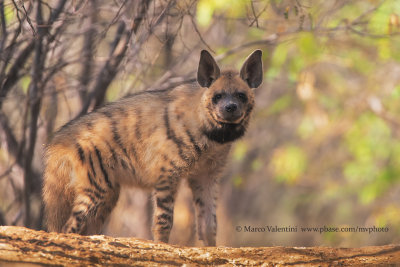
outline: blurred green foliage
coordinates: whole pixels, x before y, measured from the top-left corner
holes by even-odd
[[[216,1],[212,0],[200,0],[197,5],[197,20],[200,25],[204,27],[209,26],[212,21],[213,16],[217,13],[222,12],[228,15],[234,17],[240,17],[244,15],[246,8],[247,0],[220,0]]]
[[[285,147],[282,147],[275,151],[271,160],[271,164],[277,180],[280,181],[285,182],[289,184],[294,184],[301,174],[303,174],[307,166],[307,162],[306,155],[302,149],[296,146],[290,145]]]

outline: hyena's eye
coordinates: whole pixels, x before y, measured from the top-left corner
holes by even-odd
[[[241,101],[244,103],[246,103],[248,99],[246,94],[241,92],[237,93],[236,95],[240,100]]]
[[[222,98],[222,94],[215,94],[212,99],[213,103],[215,104]]]

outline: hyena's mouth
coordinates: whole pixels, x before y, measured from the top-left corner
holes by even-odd
[[[219,125],[228,124],[241,124],[244,119],[245,115],[244,113],[239,117],[235,119],[228,119],[224,118],[218,114],[212,113],[211,115],[215,122],[216,121]]]

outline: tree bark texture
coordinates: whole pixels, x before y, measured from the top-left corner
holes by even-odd
[[[0,226],[0,266],[56,266],[169,266],[201,266],[205,265],[220,266],[289,266],[293,265],[330,266],[377,264],[400,264],[400,245],[375,246],[358,248],[301,247],[244,247],[240,248],[220,247],[186,247],[176,246],[133,238],[116,238],[105,236],[82,236],[75,234],[65,234],[49,233],[42,231],[37,231],[21,227],[7,226]]]

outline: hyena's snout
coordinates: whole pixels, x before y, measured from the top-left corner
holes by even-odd
[[[219,103],[218,112],[219,117],[221,117],[224,121],[228,122],[233,123],[239,120],[243,117],[243,109],[242,104],[235,100],[236,99],[230,98],[229,97],[224,99]]]

